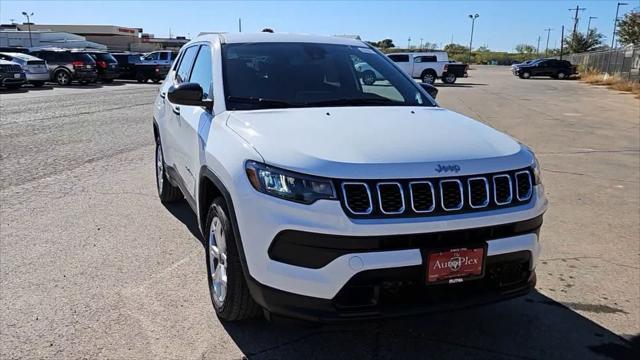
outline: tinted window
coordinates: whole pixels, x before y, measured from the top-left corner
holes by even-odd
[[[161,53],[160,54],[160,60],[169,60],[169,55],[171,54],[167,52],[163,52]]]
[[[198,45],[187,48],[185,51],[177,71],[176,75],[176,79],[178,83],[184,82],[188,81],[191,68],[197,52]]]
[[[109,53],[93,53],[92,56],[95,59],[104,61],[108,63],[115,63],[118,61]]]
[[[265,108],[344,106],[433,106],[433,104],[421,89],[400,71],[386,58],[368,47],[312,43],[239,43],[223,45],[223,71],[227,109],[245,110]],[[375,78],[373,82],[369,79],[365,82],[363,75],[365,70],[372,71]]]
[[[212,71],[211,52],[209,46],[202,46],[199,51],[190,76],[189,82],[194,82],[199,84],[202,88],[204,93],[203,98],[209,98],[210,96],[212,81]]]
[[[388,56],[392,61],[397,62],[409,62],[409,55],[390,55]]]
[[[414,61],[417,63],[426,62],[437,62],[437,57],[435,56],[417,56]]]

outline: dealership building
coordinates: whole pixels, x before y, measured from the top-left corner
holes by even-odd
[[[102,45],[111,51],[137,51],[144,52],[165,49],[178,49],[188,41],[185,37],[167,38],[155,38],[153,34],[145,34],[141,28],[112,25],[77,25],[33,24],[6,24],[0,26],[0,44],[9,43],[3,46],[18,46],[31,47],[28,33],[31,28],[33,47],[46,46],[53,46],[56,42],[63,45],[62,47],[84,47],[97,48],[97,46],[81,46],[83,40],[87,45],[95,44]],[[35,38],[47,38],[46,44],[36,44]],[[75,46],[66,46],[71,40],[76,41]],[[26,43],[24,40],[26,35]]]

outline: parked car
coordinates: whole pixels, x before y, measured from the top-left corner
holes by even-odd
[[[145,54],[142,58],[142,62],[149,64],[164,65],[171,66],[173,62],[176,58],[178,54],[177,52],[169,50],[161,50]]]
[[[9,89],[17,89],[21,87],[26,81],[26,76],[20,65],[17,63],[5,60],[0,59],[0,85]]]
[[[519,65],[513,70],[515,75],[516,75],[523,79],[527,79],[534,76],[548,76],[557,79],[566,79],[573,75],[578,74],[577,70],[577,66],[573,65],[568,61],[564,60],[550,59],[542,59],[538,61],[534,61],[525,65]]]
[[[214,309],[222,320],[233,321],[264,313],[322,321],[364,318],[496,301],[527,294],[535,285],[540,229],[547,202],[539,174],[540,168],[532,151],[511,137],[482,123],[440,107],[426,91],[434,87],[414,82],[387,58],[365,42],[345,38],[289,34],[202,34],[184,46],[154,101],[153,131],[156,142],[156,186],[160,200],[166,203],[185,199],[193,210],[205,243],[208,284]],[[385,86],[366,86],[354,66],[364,61],[384,78]]]
[[[77,81],[82,84],[86,84],[95,81],[97,77],[96,64],[92,57],[86,53],[82,52],[74,52],[64,49],[43,49],[30,51],[30,55],[40,58],[46,61],[50,76],[50,81],[54,82],[62,86],[70,85],[73,81]]]
[[[0,55],[0,59],[14,62],[20,65],[22,69],[25,73],[27,82],[31,84],[35,87],[41,87],[45,82],[49,80],[49,72],[45,61],[36,57],[22,53],[2,52]]]
[[[171,65],[161,65],[153,63],[147,63],[143,61],[141,54],[125,52],[123,53],[111,53],[118,61],[120,68],[120,79],[136,80],[141,83],[144,83],[151,79],[154,83],[158,83],[164,79],[169,71]]]
[[[118,78],[120,74],[118,66],[118,61],[110,53],[103,51],[87,50],[85,51],[79,51],[81,52],[85,52],[91,56],[96,63],[97,77],[101,82],[106,83],[112,83],[114,79]]]
[[[448,54],[442,50],[435,52],[407,53],[396,53],[388,54],[389,58],[396,63],[399,67],[413,78],[420,79],[425,83],[433,84],[437,79],[441,79],[443,83],[450,84],[455,83],[458,77],[467,77],[468,65],[460,63],[451,63],[448,58]]]

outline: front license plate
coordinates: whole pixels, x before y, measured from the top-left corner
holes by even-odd
[[[21,74],[19,73],[15,73],[14,76],[14,78],[20,78],[21,76]]]
[[[428,255],[427,284],[443,283],[456,283],[478,278],[483,276],[485,252],[485,248],[458,248],[448,250],[432,252]]]

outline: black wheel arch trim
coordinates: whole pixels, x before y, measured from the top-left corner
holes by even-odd
[[[218,176],[207,166],[203,166],[200,171],[199,184],[205,178],[211,181],[218,189],[225,200],[227,206],[228,214],[231,223],[235,241],[237,247],[244,276],[251,296],[260,306],[268,310],[263,289],[264,285],[260,284],[249,272],[248,265],[235,212],[233,200],[228,190]],[[201,232],[204,234],[204,221],[200,220],[204,214],[198,214],[198,221]],[[197,202],[198,209],[203,208],[199,198]],[[198,189],[198,199],[200,196],[200,189]]]

